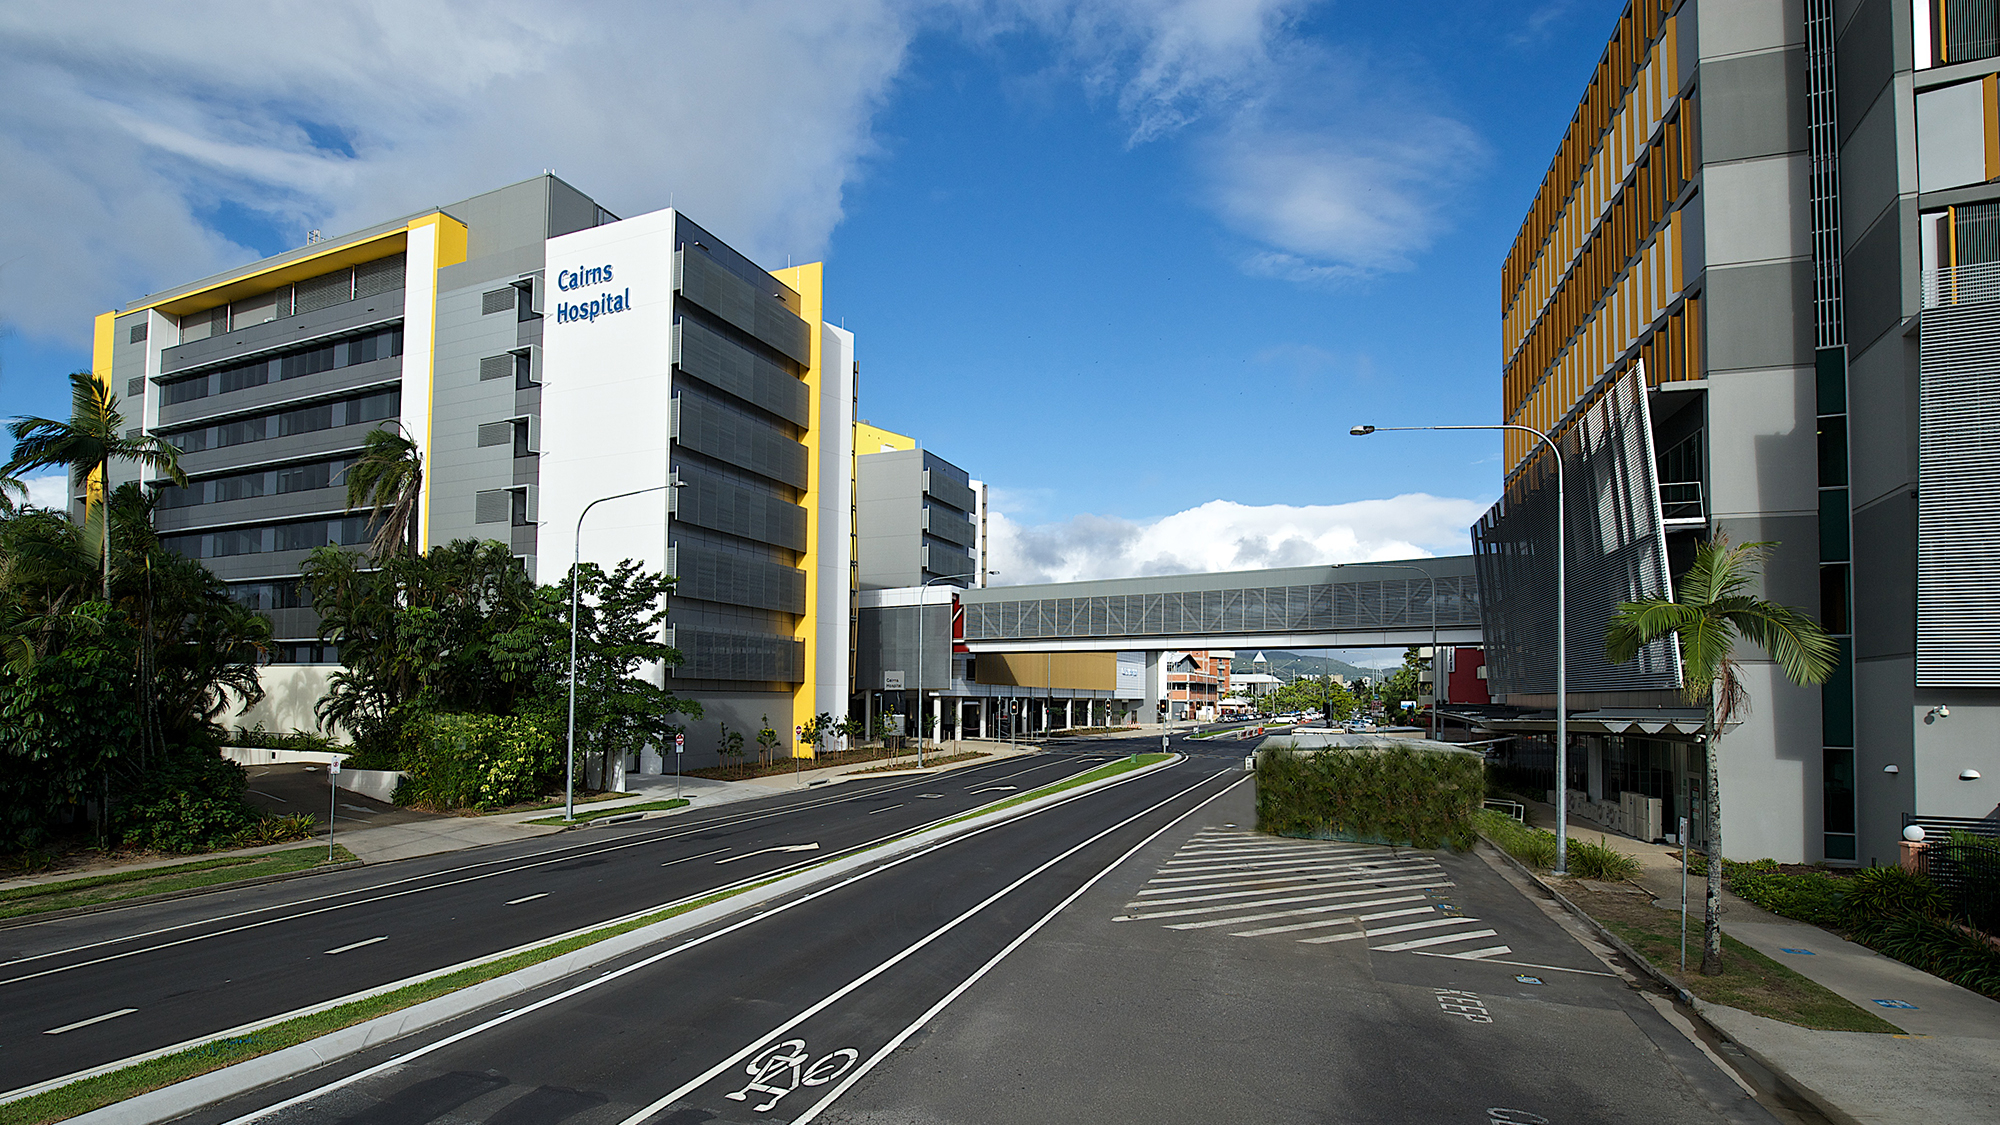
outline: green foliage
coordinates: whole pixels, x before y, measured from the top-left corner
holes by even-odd
[[[1328,701],[1332,702],[1336,718],[1350,718],[1359,707],[1356,698],[1347,688],[1328,678],[1304,677],[1282,686],[1255,700],[1258,712],[1265,715],[1309,711],[1320,714]]]
[[[1885,917],[1877,917],[1855,926],[1854,937],[1887,955],[1970,989],[2000,1000],[2000,954],[1986,936],[1945,919],[1914,912],[1904,912]],[[1869,870],[1901,870],[1897,868],[1878,868]]]
[[[267,731],[261,723],[248,728],[231,729],[225,737],[225,744],[234,746],[308,752],[340,752],[340,747],[330,738],[317,732],[295,730],[283,733]]]
[[[1257,754],[1257,810],[1259,830],[1285,836],[1377,842],[1435,848],[1448,845],[1461,851],[1470,847],[1475,838],[1474,819],[1484,794],[1483,762],[1478,755],[1399,746],[1295,751],[1268,745]]]
[[[1840,926],[1844,915],[1844,906],[1855,880],[1823,872],[1783,873],[1774,862],[1761,861],[1754,864],[1725,863],[1725,878],[1732,892],[1761,908],[1783,916],[1825,927]]]
[[[1476,819],[1480,833],[1526,865],[1542,871],[1553,870],[1557,857],[1556,836],[1549,832],[1528,827],[1503,813],[1493,810],[1481,810]],[[1637,857],[1608,846],[1572,838],[1568,847],[1568,873],[1574,877],[1609,882],[1618,882],[1636,878],[1642,870]]]
[[[128,633],[119,628],[109,643],[67,645],[42,657],[24,673],[0,673],[0,786],[0,850],[12,851],[35,846],[47,838],[51,821],[60,809],[103,794],[109,766],[138,737],[139,717],[132,695],[131,653]],[[100,603],[89,603],[80,612],[81,618],[102,624],[113,619],[112,611]]]
[[[1401,707],[1404,702],[1416,702],[1425,691],[1419,676],[1429,662],[1420,656],[1420,649],[1410,646],[1405,652],[1403,663],[1381,684],[1378,697],[1384,702],[1389,716],[1393,719],[1406,722],[1415,719],[1415,709]]]
[[[1616,882],[1634,879],[1641,873],[1641,865],[1636,857],[1602,844],[1572,838],[1569,843],[1567,861],[1570,874],[1579,878]]]
[[[396,803],[445,810],[461,808],[487,809],[529,801],[550,792],[563,772],[562,738],[553,713],[505,716],[455,713],[425,715],[411,727],[412,741],[404,755],[404,768],[410,775],[395,793]]]
[[[231,841],[234,846],[243,847],[262,846],[309,838],[317,832],[318,820],[308,812],[295,814],[264,816],[237,834]]]
[[[800,727],[800,745],[809,749],[816,755],[822,742],[828,738],[838,734],[842,723],[835,720],[830,712],[821,712]]]
[[[407,436],[384,429],[373,429],[365,436],[363,451],[347,472],[348,507],[369,507],[377,528],[369,550],[379,558],[395,553],[415,553],[423,474],[421,454],[415,442]]]
[[[1840,912],[1845,922],[1863,928],[1871,921],[1910,915],[1932,916],[1942,914],[1946,906],[1945,898],[1928,878],[1909,872],[1898,866],[1865,868],[1847,880],[1845,899]]]
[[[198,852],[229,845],[257,825],[261,815],[242,799],[247,780],[243,768],[210,752],[178,754],[157,770],[147,791],[127,802],[119,811],[116,826],[122,844],[175,853]]]
[[[759,749],[760,763],[766,765],[770,764],[782,739],[778,732],[770,726],[768,714],[760,717],[761,726],[755,738]]]
[[[718,722],[718,755],[723,764],[740,764],[740,759],[745,755],[745,739],[742,732],[729,730],[726,723]]]

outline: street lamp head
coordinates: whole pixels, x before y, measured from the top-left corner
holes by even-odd
[[[1366,436],[1375,432],[1376,427],[1369,425],[1357,425],[1350,428],[1350,436]]]

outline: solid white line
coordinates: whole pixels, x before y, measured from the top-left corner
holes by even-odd
[[[1192,865],[1170,865],[1163,867],[1153,881],[1211,877],[1232,873],[1274,869],[1281,870],[1299,868],[1364,867],[1394,863],[1421,863],[1430,861],[1418,860],[1392,860],[1387,857],[1376,858],[1372,857],[1347,858],[1326,856],[1328,857],[1305,857]]]
[[[1254,898],[1272,892],[1268,890],[1246,890],[1146,900],[1139,904],[1148,907],[1203,902],[1216,902]],[[1432,879],[1432,872],[1416,872],[1408,874],[1352,879],[1341,879],[1320,883],[1312,890],[1371,885],[1406,883],[1412,880]],[[1385,886],[1381,889],[1402,889],[1399,887]]]
[[[1205,784],[1220,774],[1211,776],[1074,845],[1031,870],[934,931],[827,996],[691,1080],[624,1119],[619,1125],[636,1125],[704,1085],[787,1032],[926,947],[1040,874],[1099,840]],[[1247,778],[1232,783],[1135,846],[1134,851],[1189,815],[1224,795]],[[1006,947],[1001,957],[1033,933],[1056,912],[1052,912]],[[1109,866],[1058,905],[1057,912],[1110,870]],[[792,1124],[808,1121],[818,1111],[818,1104]],[[952,998],[979,977],[976,973],[948,997]]]
[[[820,846],[817,842],[807,844],[776,846],[738,855],[714,861],[718,864],[724,864],[734,862],[764,854],[812,851],[818,850]]]
[[[899,803],[894,805],[871,811],[866,815],[875,815],[879,813],[889,811],[896,808],[904,807],[904,803]]]
[[[1489,952],[1483,949],[1461,954],[1444,953],[1432,951],[1412,950],[1412,952],[1420,955],[1458,959],[1472,959],[1489,964],[1504,965],[1593,976],[1614,977],[1615,973],[1506,960],[1493,957],[1475,955]],[[1511,952],[1510,947],[1493,947],[1501,952]]]
[[[1220,891],[1226,888],[1244,888],[1213,897],[1220,898],[1235,895],[1249,895],[1319,889],[1330,886],[1353,886],[1357,880],[1348,877],[1350,873],[1323,873],[1316,875],[1272,875],[1256,879],[1181,887],[1149,889],[1140,890],[1133,906],[1144,906],[1169,902],[1202,901],[1200,897],[1165,899],[1152,896],[1167,895],[1188,895],[1192,892]],[[1418,872],[1422,875],[1434,874],[1429,872]]]
[[[59,1035],[74,1030],[123,1016],[135,1012],[137,1008],[125,1008],[59,1027],[46,1030],[42,1034],[49,1035]]]
[[[548,897],[549,892],[543,892],[507,901],[504,905],[516,905],[536,900],[541,898]]]
[[[375,937],[324,951],[325,955],[335,955],[381,942],[386,940],[386,935]]]
[[[800,896],[618,969],[521,1007],[508,1010],[481,1023],[283,1101],[243,1114],[224,1125],[243,1125],[400,1066],[501,1025],[633,973],[639,972],[686,950],[695,948],[937,851],[1005,825],[1016,823],[1019,818],[1006,818],[939,841]],[[1040,813],[1093,794],[1088,792],[1071,795],[1056,794],[1060,799],[1033,812]],[[1215,778],[1217,773],[1166,800],[1170,801]],[[1114,786],[1132,778],[1132,774],[1114,782]],[[749,1054],[748,1049],[735,1057],[735,1062]],[[769,874],[753,877],[760,880],[769,878]]]
[[[1390,855],[1384,849],[1361,846],[1350,847],[1322,845],[1274,846],[1266,844],[1232,845],[1197,848],[1183,848],[1167,861],[1169,866],[1240,858],[1318,856],[1380,855],[1387,859]]]
[[[1115,917],[1113,921],[1118,922],[1217,914],[1261,907],[1362,896],[1387,891],[1395,892],[1425,889],[1439,884],[1418,883],[1405,886],[1389,887],[1370,886],[1366,888],[1253,902],[1240,902],[1214,906],[1191,908]]]
[[[1411,864],[1396,867],[1358,868],[1351,866],[1338,866],[1300,870],[1289,869],[1254,873],[1243,873],[1240,877],[1211,882],[1192,882],[1161,886],[1154,885],[1165,881],[1154,880],[1138,893],[1143,896],[1181,893],[1239,886],[1253,886],[1262,883],[1311,879],[1321,879],[1334,876],[1353,877],[1387,871],[1402,871],[1432,869],[1435,865]],[[1218,876],[1203,876],[1197,878],[1214,879]]]
[[[1010,785],[995,785],[978,788],[969,789],[968,793],[975,794],[986,792],[1007,791],[1017,790],[1018,786]]]
[[[1112,871],[1155,839],[1239,785],[1245,778],[1233,783],[1148,836],[1100,871],[1014,939],[993,957],[894,1037],[864,1063],[848,1075],[818,1102],[792,1121],[790,1125],[808,1125],[827,1107],[1019,947]],[[636,1125],[640,1118],[635,1116],[620,1125]]]
[[[1320,944],[1375,937],[1414,930],[1471,923],[1476,924],[1479,920],[1459,917],[1453,917],[1428,922],[1378,928],[1369,931],[1314,938],[1300,939],[1305,942]]]
[[[1463,960],[1482,960],[1512,951],[1510,946],[1498,945],[1479,949],[1446,954],[1434,954],[1440,956]],[[1417,950],[1411,952],[1423,952]]]
[[[1370,948],[1376,951],[1404,951],[1477,938],[1497,936],[1495,931],[1489,929],[1463,933],[1454,933]]]

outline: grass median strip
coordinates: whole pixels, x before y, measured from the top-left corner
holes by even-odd
[[[529,967],[619,935],[739,895],[765,884],[759,883],[725,891],[376,996],[276,1024],[245,1035],[221,1039],[0,1105],[0,1125],[41,1125],[62,1120],[243,1061],[255,1058]]]
[[[89,876],[0,891],[0,919],[118,901],[148,895],[175,892],[270,875],[290,873],[328,864],[351,861],[356,858],[343,847],[336,847],[331,861],[324,844],[252,856],[231,856],[151,868]]]
[[[581,824],[608,817],[647,812],[668,810],[687,806],[691,803],[685,799],[676,798],[578,813],[573,823]],[[526,823],[548,825],[560,825],[566,823],[560,816],[531,820]]]
[[[1047,785],[942,822],[939,827],[960,822],[969,818],[1003,810],[1031,800],[1047,796],[1089,783],[1121,774],[1166,760],[1173,755],[1162,753],[1152,753],[1132,756],[1091,770],[1066,780]]]

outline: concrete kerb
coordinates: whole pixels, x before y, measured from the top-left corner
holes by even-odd
[[[1735,1046],[1782,1083],[1790,1092],[1811,1104],[1838,1125],[1862,1125],[1857,1120],[1810,1086],[1739,1038],[1730,1034],[1712,1020],[1706,1009],[1712,1006],[1692,994],[1619,937],[1570,900],[1532,868],[1517,859],[1496,843],[1482,835],[1482,841],[1501,859],[1544,891],[1568,912],[1645,974],[1678,998],[1709,1033]]]
[[[149,1125],[179,1117],[196,1109],[323,1066],[374,1045],[429,1028],[496,1001],[526,992],[637,950],[878,863],[929,848],[950,839],[1041,810],[1176,764],[1184,758],[1177,754],[1164,761],[998,809],[975,810],[887,842],[737,891],[720,900],[493,979],[268,1054],[187,1079],[68,1119],[83,1125]],[[307,1011],[322,1011],[572,938],[562,935],[329,1002]],[[248,1033],[308,1013],[299,1012],[201,1039],[202,1044]],[[67,1076],[60,1084],[118,1070],[142,1060],[132,1058],[94,1072]],[[627,916],[625,921],[685,904],[676,901]],[[201,1045],[192,1041],[149,1056],[156,1057]],[[47,1084],[17,1093],[16,1097],[60,1087]],[[595,931],[620,924],[613,920],[588,928]]]

